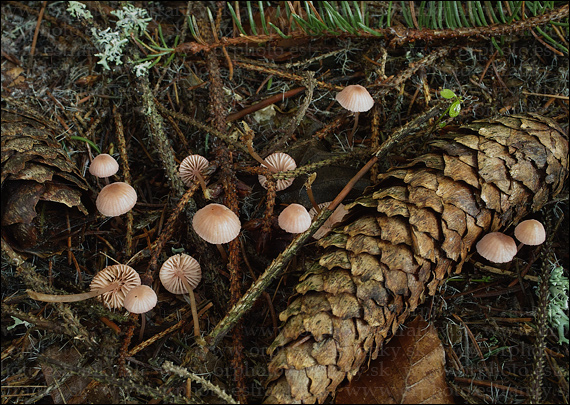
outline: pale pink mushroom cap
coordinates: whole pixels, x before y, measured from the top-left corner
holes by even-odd
[[[278,152],[270,155],[265,158],[265,162],[266,161],[276,169],[279,171],[285,171],[292,170],[296,169],[296,162],[292,157],[284,153]],[[289,179],[278,179],[276,182],[276,191],[280,191],[290,186],[294,182],[294,177]],[[265,176],[259,174],[258,179],[262,187],[266,188],[267,181]],[[263,163],[261,166],[266,167]]]
[[[352,112],[364,112],[370,110],[374,104],[374,100],[371,96],[367,89],[360,85],[349,85],[336,95],[336,100],[340,103],[342,107]]]
[[[517,247],[514,239],[509,236],[499,232],[493,232],[485,235],[476,245],[476,250],[481,256],[490,261],[496,263],[501,263],[510,262],[517,253]]]
[[[89,167],[89,172],[93,175],[100,178],[106,178],[111,176],[115,174],[119,169],[119,164],[111,155],[107,154],[100,154],[94,158]]]
[[[521,222],[515,227],[514,234],[517,239],[524,244],[529,245],[540,245],[545,241],[546,237],[546,233],[544,227],[542,223],[538,221],[533,219],[529,219]]]
[[[179,170],[179,174],[184,184],[189,187],[198,179],[197,174],[198,172],[202,173],[201,172],[208,167],[209,163],[207,159],[200,155],[190,155],[183,160],[180,166]]]
[[[136,191],[129,184],[122,182],[116,182],[108,185],[103,188],[97,197],[96,202],[96,206],[100,213],[106,216],[113,217],[121,215],[131,210],[136,203],[137,199]]]
[[[313,235],[313,239],[319,239],[326,235],[334,226],[336,224],[341,221],[344,217],[349,211],[345,208],[344,204],[340,204],[331,215],[317,231]],[[315,216],[316,212],[315,208],[310,208],[309,213],[312,220]],[[320,209],[326,208],[332,202],[325,202],[318,205]]]
[[[145,313],[149,311],[155,307],[157,303],[157,295],[152,288],[146,285],[139,285],[128,292],[124,300],[124,308],[129,312],[138,314]]]
[[[241,223],[239,219],[230,209],[225,206],[220,204],[212,203],[197,211],[193,219],[193,227],[196,233],[203,239],[209,243],[214,244],[221,244],[230,242],[238,236],[241,228]]]
[[[191,288],[193,289],[197,286],[201,279],[201,267],[197,260],[186,254],[177,254],[166,260],[162,266],[159,273],[159,277],[165,289],[174,294],[178,294],[189,293],[181,279],[184,277]]]
[[[119,282],[116,288],[110,291],[106,292],[96,298],[102,301],[105,306],[111,309],[123,307],[123,303],[126,295],[133,288],[141,284],[140,276],[132,267],[122,264],[109,266],[97,273],[93,278],[90,284],[90,289],[93,291],[104,288],[117,281]]]
[[[308,212],[301,204],[292,203],[282,211],[278,218],[278,223],[281,228],[290,233],[301,233],[305,231],[310,227],[311,223],[311,218]]]

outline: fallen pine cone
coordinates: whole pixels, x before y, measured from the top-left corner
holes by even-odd
[[[7,112],[2,114],[1,158],[2,166],[1,182],[2,188],[2,216],[1,221],[3,238],[14,250],[31,252],[46,257],[66,247],[63,240],[58,244],[54,237],[59,230],[68,232],[65,207],[78,209],[67,211],[68,214],[83,217],[89,213],[81,201],[88,188],[87,183],[74,163],[68,156],[60,143],[56,141],[54,130],[22,113],[22,115]]]
[[[568,142],[561,128],[553,120],[533,114],[475,121],[461,132],[433,142],[433,152],[414,159],[409,165],[381,174],[375,192],[349,205],[351,222],[340,227],[318,242],[324,251],[319,260],[306,266],[306,271],[296,289],[299,295],[279,317],[285,324],[268,351],[274,354],[270,365],[266,403],[323,403],[344,379],[354,377],[369,355],[375,360],[383,343],[389,340],[411,312],[423,301],[426,294],[434,295],[439,285],[452,273],[459,273],[472,247],[485,233],[498,230],[539,209],[561,191],[568,172]]]

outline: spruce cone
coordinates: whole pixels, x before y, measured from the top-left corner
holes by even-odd
[[[433,152],[414,159],[410,164],[381,175],[375,192],[349,205],[351,221],[318,242],[325,249],[318,262],[310,264],[296,289],[299,296],[279,317],[286,324],[269,349],[274,355],[269,365],[268,403],[323,403],[345,377],[353,378],[369,354],[375,360],[382,344],[390,338],[410,313],[423,301],[425,294],[434,295],[441,282],[453,272],[458,273],[472,246],[484,234],[517,222],[531,211],[536,211],[561,191],[568,171],[568,143],[560,127],[552,120],[532,114],[477,121],[463,128],[462,132],[433,142]]]
[[[68,207],[75,207],[84,215],[89,214],[80,199],[88,188],[86,181],[48,128],[32,119],[10,113],[3,113],[2,118],[1,154],[2,172],[1,176],[2,194],[2,230],[3,236],[13,249],[25,251],[32,251],[37,254],[49,254],[61,248],[54,239],[57,231],[67,229],[65,212],[56,205],[43,206],[44,202],[60,203]],[[41,212],[41,220],[37,215]]]

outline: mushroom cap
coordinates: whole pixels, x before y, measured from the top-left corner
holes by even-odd
[[[476,245],[476,250],[481,256],[490,261],[496,263],[502,263],[509,262],[513,259],[517,252],[517,247],[513,238],[500,232],[492,232],[485,235]]]
[[[126,294],[135,287],[141,284],[141,280],[139,275],[132,267],[121,264],[109,266],[97,273],[93,278],[90,284],[90,288],[92,291],[104,288],[114,282],[119,281],[118,286],[114,289],[98,296],[98,299],[102,301],[105,306],[111,309],[116,308],[122,308]]]
[[[338,222],[340,222],[349,211],[345,208],[344,204],[339,204],[335,210],[331,215],[317,231],[313,235],[313,239],[319,239],[326,235]],[[316,212],[316,208],[310,208],[309,213],[311,219],[314,219]],[[318,204],[319,208],[322,209],[329,206],[331,202],[327,202]]]
[[[188,187],[190,187],[198,177],[197,178],[197,173],[201,172],[208,167],[209,162],[205,157],[196,154],[188,156],[181,162],[179,170],[179,174],[184,184]]]
[[[123,305],[126,310],[130,312],[139,314],[148,312],[156,306],[157,302],[157,295],[152,288],[146,285],[140,285],[135,287],[128,292],[124,300],[124,304]]]
[[[202,208],[196,212],[192,221],[195,232],[203,239],[209,243],[214,244],[220,244],[227,243],[236,238],[239,234],[241,227],[241,223],[238,217],[230,209],[225,206],[220,204],[212,203]]]
[[[336,95],[336,100],[340,103],[343,108],[353,112],[364,112],[370,110],[374,104],[374,100],[366,88],[360,85],[349,85]]]
[[[538,221],[533,219],[529,219],[521,222],[515,227],[514,234],[517,239],[524,244],[529,245],[539,245],[543,243],[546,238],[546,234],[545,229],[542,223]]]
[[[278,152],[270,155],[265,158],[265,160],[279,171],[285,171],[292,170],[296,169],[296,162],[292,157],[284,153]],[[276,191],[280,191],[290,186],[294,182],[294,177],[289,179],[278,179],[276,182]],[[267,179],[264,175],[259,175],[258,179],[262,187],[266,188]],[[262,164],[261,166],[265,167],[267,166]]]
[[[112,217],[121,215],[131,210],[137,202],[137,194],[133,187],[126,183],[122,182],[115,182],[104,187],[100,192],[96,200],[96,206],[100,213],[106,216]]]
[[[278,223],[281,228],[290,233],[301,233],[305,231],[310,227],[311,223],[311,217],[307,211],[301,204],[292,203],[282,211],[278,218]]]
[[[189,292],[182,281],[183,276],[185,278],[191,288],[193,289],[197,286],[201,279],[201,267],[197,260],[186,254],[176,254],[165,261],[162,266],[159,273],[159,277],[165,289],[174,294],[181,294]]]
[[[89,167],[89,172],[93,175],[99,178],[106,178],[111,176],[115,174],[119,169],[119,164],[111,155],[107,154],[98,154],[92,161]]]

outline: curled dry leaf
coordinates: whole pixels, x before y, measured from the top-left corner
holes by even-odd
[[[345,387],[340,389],[335,398],[335,403],[370,404],[409,403],[423,403],[450,404],[454,403],[446,382],[445,365],[445,352],[436,330],[433,326],[428,324],[421,316],[417,316],[414,320],[406,324],[405,328],[399,329],[392,340],[381,350],[378,358],[370,363],[365,372],[358,376]]]

